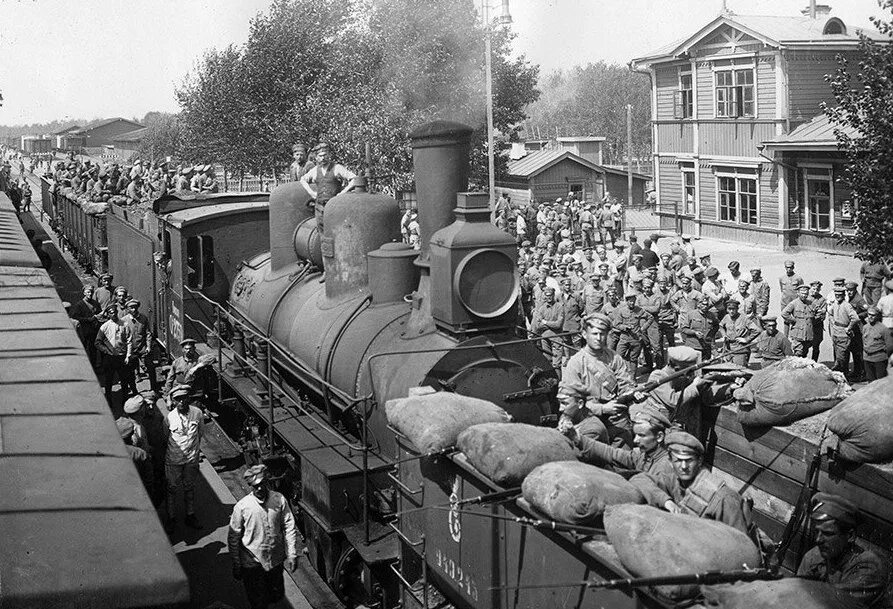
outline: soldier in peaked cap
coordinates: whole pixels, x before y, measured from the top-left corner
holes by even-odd
[[[812,352],[812,359],[817,362],[819,361],[820,347],[824,337],[824,323],[827,312],[827,300],[822,294],[822,282],[817,280],[810,283],[809,299],[814,311],[813,326],[813,338],[811,346]]]
[[[856,530],[859,514],[858,506],[843,497],[820,491],[813,496],[810,517],[814,524],[816,533],[816,546],[805,553],[796,576],[826,582],[868,607],[886,607],[887,592],[890,576],[889,569],[882,558],[872,550],[862,547],[856,540]]]
[[[793,351],[790,343],[787,337],[778,331],[777,326],[777,317],[769,315],[763,315],[760,319],[763,329],[754,342],[755,350],[762,359],[762,368],[786,357],[793,355]]]
[[[114,298],[115,288],[112,283],[114,277],[110,274],[106,273],[99,276],[99,283],[94,292],[93,297],[99,304],[101,310],[105,310],[108,305],[113,302]]]
[[[187,382],[186,375],[198,362],[199,356],[196,346],[196,340],[187,338],[180,341],[182,355],[176,358],[172,363],[167,376],[164,389],[165,395],[169,395],[175,385],[181,385]]]
[[[616,448],[598,440],[579,434],[573,426],[566,433],[581,452],[580,460],[601,467],[610,467],[622,474],[632,475],[640,472],[657,473],[671,468],[664,442],[665,434],[671,425],[669,419],[655,407],[647,404],[633,405],[629,410],[633,433],[633,443],[635,447],[631,449]]]
[[[582,424],[578,431],[583,435],[590,435],[618,447],[629,447],[631,443],[631,430],[626,407],[614,401],[615,397],[632,389],[634,382],[624,361],[607,344],[608,335],[612,328],[611,321],[603,314],[595,314],[585,318],[583,324],[583,335],[586,345],[570,358],[563,373],[557,397],[561,403],[561,415],[558,428],[563,432],[577,424]]]
[[[666,433],[664,443],[668,452],[672,469],[653,474],[644,473],[635,476],[630,480],[642,493],[648,504],[675,513],[683,513],[721,522],[733,527],[750,536],[753,532],[743,506],[743,498],[722,480],[703,466],[704,444],[692,435],[681,430],[672,430]]]

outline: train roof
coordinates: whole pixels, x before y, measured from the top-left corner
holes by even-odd
[[[5,195],[0,194],[0,390],[0,517],[0,577],[3,607],[70,606],[124,607],[150,607],[186,604],[189,600],[188,583],[118,433],[90,363],[57,294],[53,282],[35,258],[32,265],[22,263],[23,255],[16,247],[25,237],[17,221],[8,222],[12,207]]]
[[[173,191],[153,201],[152,206],[153,212],[159,215],[163,215],[184,209],[195,208],[201,206],[219,205],[252,201],[269,201],[269,192],[235,192],[213,193],[196,193],[189,191]]]
[[[188,208],[168,214],[164,216],[166,222],[178,228],[182,228],[188,225],[214,218],[222,217],[239,214],[248,211],[268,209],[268,201],[243,202],[201,206]]]

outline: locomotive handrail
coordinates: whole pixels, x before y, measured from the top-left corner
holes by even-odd
[[[236,353],[232,348],[232,344],[223,339],[221,335],[200,321],[183,314],[186,319],[203,327],[210,333],[215,336],[221,345],[226,345],[230,352],[226,356],[232,362],[238,361],[256,373],[259,377],[281,393],[283,397],[293,404],[295,408],[318,424],[323,429],[350,449],[363,452],[363,447],[349,442],[340,434],[324,421],[316,417],[313,412],[305,408],[301,404],[285,391],[283,387],[258,368],[247,358]],[[270,426],[274,426],[275,422],[271,417]],[[221,348],[221,358],[223,353]]]

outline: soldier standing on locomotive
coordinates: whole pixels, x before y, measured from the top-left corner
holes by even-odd
[[[301,177],[301,182],[307,192],[315,201],[314,205],[319,234],[322,238],[324,226],[324,209],[327,202],[336,196],[351,191],[355,187],[354,180],[356,175],[344,166],[333,161],[331,147],[326,142],[320,142],[316,148],[316,166]],[[311,184],[315,185],[315,190],[311,188]]]

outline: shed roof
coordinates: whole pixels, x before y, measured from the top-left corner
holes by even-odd
[[[533,152],[522,158],[508,163],[508,173],[513,176],[517,176],[528,179],[566,159],[573,161],[595,172],[627,175],[625,171],[593,163],[566,149],[545,149]],[[651,177],[634,171],[633,176],[637,179],[647,180]]]
[[[113,137],[113,141],[130,142],[137,142],[141,141],[148,131],[148,127],[142,127]]]
[[[815,117],[808,122],[796,128],[789,133],[763,142],[767,147],[775,149],[817,149],[834,150],[838,148],[835,130],[839,130],[850,137],[861,137],[860,133],[852,127],[838,125],[831,122],[827,115],[822,114]]]
[[[79,135],[106,125],[121,121],[134,125],[134,128],[141,128],[144,126],[134,121],[120,117],[111,118],[95,121],[71,133]]]

